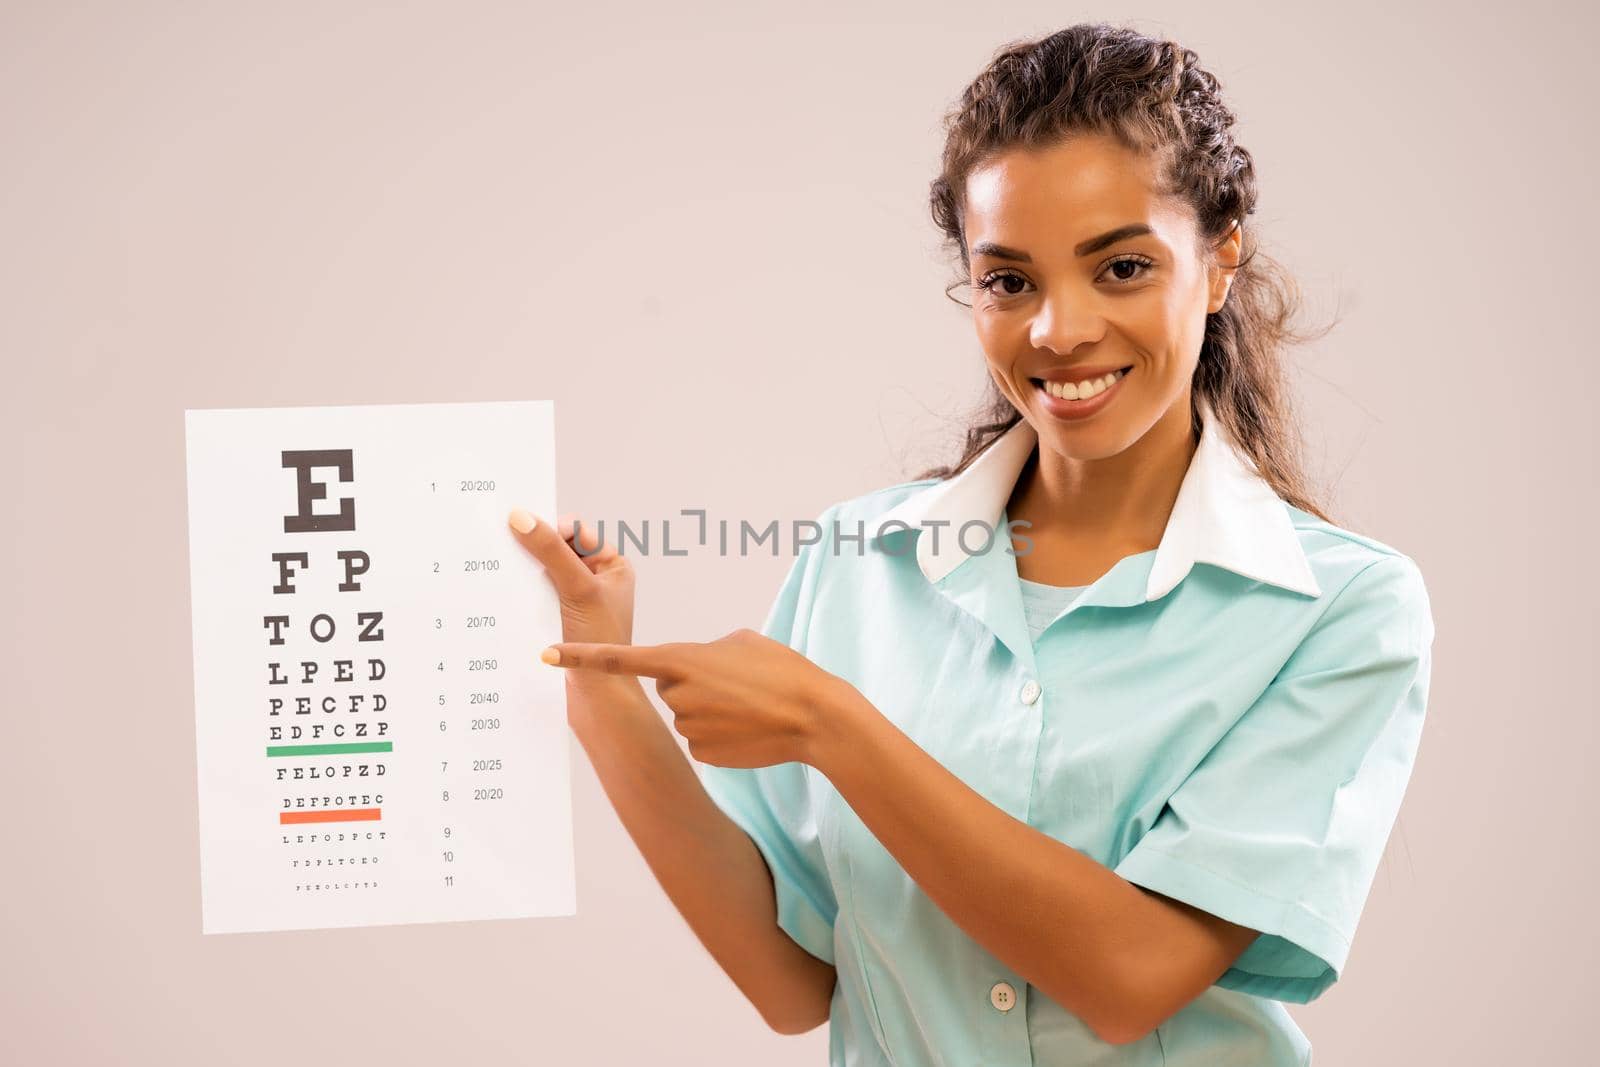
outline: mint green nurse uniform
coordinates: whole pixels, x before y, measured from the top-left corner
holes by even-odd
[[[1339,978],[1410,776],[1423,726],[1434,628],[1427,593],[1416,562],[1392,547],[1320,520],[1278,498],[1202,404],[1202,435],[1158,548],[1124,557],[1086,588],[1024,590],[1006,532],[1005,503],[1037,439],[1027,422],[1017,423],[954,479],[905,482],[836,504],[819,516],[824,538],[798,552],[762,629],[853,685],[915,742],[993,804],[1136,883],[1261,933],[1213,985],[1139,1041],[1111,1045],[976,942],[934,905],[818,770],[797,762],[752,769],[695,765],[712,799],[752,838],[773,874],[779,927],[838,974],[829,1017],[831,1067],[959,1067],[1303,1065],[1311,1046],[1283,1005],[1310,1002]]]

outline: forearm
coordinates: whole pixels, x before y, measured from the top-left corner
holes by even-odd
[[[1131,1039],[1149,1019],[1148,1009],[1162,994],[1149,988],[1163,948],[1187,948],[1183,940],[1200,936],[1194,927],[1175,922],[1169,912],[1104,865],[1015,818],[966,785],[851,689],[845,688],[831,696],[824,733],[815,740],[809,761],[827,776],[853,810],[931,900],[963,930],[1032,985],[1070,1011],[1108,1040]]]
[[[825,1021],[834,984],[835,968],[805,951],[777,925],[775,890],[767,865],[749,836],[710,799],[686,756],[634,677],[594,676],[580,683],[589,688],[585,700],[568,700],[576,713],[568,716],[617,814],[670,899],[719,965],[774,1029],[790,1034],[810,1029]]]

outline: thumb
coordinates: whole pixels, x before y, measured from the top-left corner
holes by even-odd
[[[509,515],[508,522],[516,538],[545,569],[563,600],[571,601],[583,599],[596,590],[596,579],[578,554],[550,523],[538,521],[534,515],[519,507],[514,507]]]

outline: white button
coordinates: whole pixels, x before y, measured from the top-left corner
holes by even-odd
[[[1021,688],[1019,695],[1021,700],[1024,704],[1031,705],[1037,701],[1041,693],[1041,688],[1035,680],[1029,679]]]
[[[990,999],[993,1006],[1001,1012],[1008,1012],[1015,1004],[1016,997],[1014,988],[1008,983],[1003,980],[994,984],[990,991]]]

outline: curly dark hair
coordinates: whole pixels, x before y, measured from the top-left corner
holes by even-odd
[[[940,174],[930,184],[930,213],[958,258],[960,276],[945,292],[971,285],[970,258],[962,226],[967,174],[1000,152],[1014,148],[1043,148],[1077,133],[1107,134],[1134,151],[1155,153],[1165,192],[1192,206],[1202,248],[1209,250],[1256,209],[1257,185],[1252,158],[1229,132],[1236,118],[1222,100],[1218,79],[1200,66],[1195,51],[1127,28],[1095,23],[1074,25],[1039,39],[1005,45],[944,117],[945,143]],[[1276,492],[1289,503],[1330,522],[1307,485],[1283,358],[1285,347],[1318,337],[1327,330],[1303,331],[1290,324],[1300,308],[1300,289],[1287,271],[1257,249],[1251,228],[1244,228],[1242,258],[1223,309],[1207,316],[1192,388],[1194,425],[1199,428],[1199,400],[1203,397]],[[978,422],[968,428],[960,461],[923,472],[918,478],[948,478],[966,468],[989,444],[1023,417],[991,379]]]

